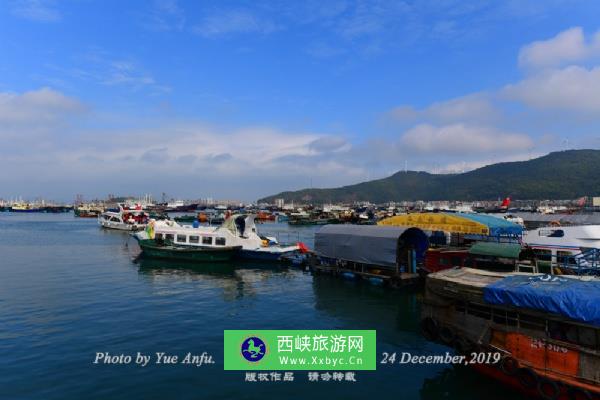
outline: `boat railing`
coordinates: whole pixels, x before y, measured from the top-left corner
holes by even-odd
[[[571,257],[564,257],[562,265],[565,269],[571,270],[578,275],[589,275],[600,276],[600,249],[590,249]]]

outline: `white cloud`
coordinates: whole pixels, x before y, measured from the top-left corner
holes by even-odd
[[[309,144],[309,149],[317,154],[337,152],[349,150],[351,146],[345,139],[340,137],[334,136],[325,136],[315,140]]]
[[[559,33],[554,37],[550,39],[542,41],[537,41],[525,46],[520,50],[519,57],[519,65],[530,68],[542,68],[559,66],[564,64],[580,62],[591,57],[600,55],[600,32],[597,33],[586,43],[583,31],[581,27],[574,27]]]
[[[178,4],[177,0],[155,0],[148,13],[143,16],[142,23],[143,26],[149,29],[157,31],[180,31],[184,29],[186,20],[184,11]]]
[[[19,0],[14,3],[12,14],[30,20],[42,22],[58,22],[61,18],[61,13],[55,8],[54,1],[48,0]]]
[[[280,29],[271,19],[262,18],[248,11],[242,10],[227,10],[208,15],[203,18],[201,22],[193,28],[193,32],[205,37],[213,37],[236,33],[258,33],[267,34]]]
[[[33,123],[55,121],[67,115],[82,112],[85,108],[83,104],[75,98],[69,97],[59,92],[49,88],[42,88],[38,90],[30,91],[19,94],[7,92],[0,92],[0,123],[25,123],[29,125]],[[3,133],[0,129],[0,135]]]
[[[438,126],[427,124],[417,125],[404,133],[400,140],[400,145],[405,152],[417,152],[422,154],[457,155],[470,155],[484,153],[507,152],[528,149],[533,145],[531,138],[522,134],[501,131],[494,128],[479,126],[472,126],[459,123],[450,125]]]
[[[506,86],[501,92],[506,98],[519,101],[529,106],[540,109],[550,109],[586,112],[600,112],[600,67],[589,69],[578,66],[570,66],[563,69],[544,71],[511,85]]]
[[[417,109],[406,105],[397,107],[391,110],[388,114],[394,119],[400,121],[431,120],[444,122],[461,121],[478,121],[494,119],[498,117],[500,113],[492,103],[487,95],[482,93],[477,93],[463,96],[444,101],[435,102],[423,109]]]
[[[93,48],[82,54],[76,56],[77,63],[75,67],[69,68],[63,68],[52,65],[52,69],[66,75],[70,78],[75,78],[96,83],[101,85],[112,86],[120,86],[127,87],[134,91],[142,90],[146,90],[155,94],[161,94],[172,91],[170,87],[157,81],[152,74],[142,65],[138,61],[131,57],[120,57],[112,54],[99,48]]]

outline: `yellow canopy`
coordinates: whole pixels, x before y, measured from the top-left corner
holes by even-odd
[[[477,234],[480,235],[489,235],[490,231],[488,226],[484,224],[456,214],[436,213],[414,213],[387,218],[379,222],[378,225],[414,227],[424,230],[437,231],[442,231],[452,233]]]

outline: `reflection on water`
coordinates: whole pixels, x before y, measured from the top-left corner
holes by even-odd
[[[139,267],[140,275],[154,282],[163,282],[167,278],[172,284],[174,279],[179,281],[190,280],[204,282],[212,288],[219,288],[223,290],[223,299],[233,301],[245,297],[253,297],[265,291],[264,286],[272,279],[285,280],[293,279],[294,273],[286,266],[271,262],[249,261],[235,261],[216,263],[199,263],[161,259],[156,259],[139,257],[134,261]]]
[[[377,329],[378,338],[385,340],[398,340],[402,333],[409,333],[413,335],[418,332],[419,312],[417,297],[418,293],[417,289],[391,290],[387,288],[370,284],[364,281],[349,281],[329,276],[315,276],[312,284],[315,297],[315,308],[342,319],[358,329]]]

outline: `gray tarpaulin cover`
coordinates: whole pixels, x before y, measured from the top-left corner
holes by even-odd
[[[369,225],[345,225],[324,225],[315,235],[315,252],[321,256],[381,266],[396,267],[396,254],[399,236],[407,229],[402,227],[379,226]]]

